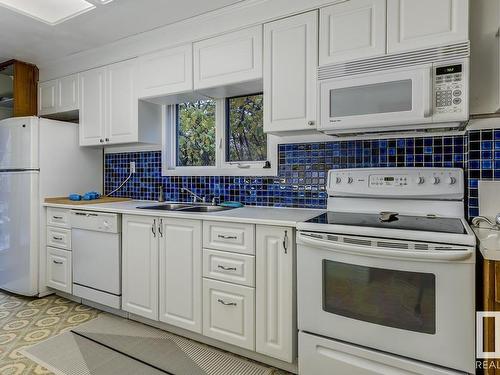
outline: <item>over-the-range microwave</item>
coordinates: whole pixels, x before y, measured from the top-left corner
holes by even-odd
[[[375,133],[417,130],[444,129],[448,130],[461,128],[469,118],[469,57],[452,60],[433,62],[392,69],[382,69],[360,74],[319,80],[320,114],[320,123],[318,129],[328,134],[346,135],[364,133]]]

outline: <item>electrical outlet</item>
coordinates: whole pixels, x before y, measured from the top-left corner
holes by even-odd
[[[130,162],[130,173],[132,174],[136,173],[136,167],[135,162]]]

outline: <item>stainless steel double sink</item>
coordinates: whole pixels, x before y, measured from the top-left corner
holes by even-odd
[[[160,205],[150,206],[141,206],[136,208],[141,209],[157,210],[166,211],[188,212],[192,213],[207,213],[223,211],[234,209],[236,207],[226,207],[215,205],[204,204],[192,203],[165,203]]]

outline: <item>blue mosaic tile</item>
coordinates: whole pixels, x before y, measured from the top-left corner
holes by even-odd
[[[326,186],[328,169],[374,167],[436,167],[461,168],[465,170],[467,180],[468,216],[472,217],[478,215],[477,198],[478,180],[483,179],[500,179],[500,130],[474,130],[463,136],[427,137],[326,142],[299,144],[281,144],[278,148],[278,177],[206,176],[177,176],[161,177],[161,155],[160,151],[105,154],[105,192],[110,192],[126,178],[130,161],[135,161],[137,172],[116,196],[126,196],[143,200],[155,200],[160,186],[164,187],[166,199],[177,201],[187,201],[191,198],[180,189],[184,186],[209,199],[215,195],[223,200],[236,200],[248,205],[287,207],[325,208],[327,199]]]

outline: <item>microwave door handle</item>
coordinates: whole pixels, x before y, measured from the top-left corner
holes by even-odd
[[[390,249],[384,249],[376,247],[367,247],[359,246],[343,243],[334,242],[326,239],[313,238],[303,233],[299,233],[298,237],[302,243],[318,247],[326,248],[335,251],[351,254],[369,255],[370,256],[382,258],[397,258],[414,259],[434,261],[455,261],[469,259],[474,253],[472,249],[456,250],[448,250],[440,252],[432,251],[417,251],[405,250],[405,251]]]
[[[423,82],[423,102],[424,118],[428,118],[433,116],[433,106],[434,96],[433,73],[433,68],[429,69],[426,69],[426,73],[424,73]]]

